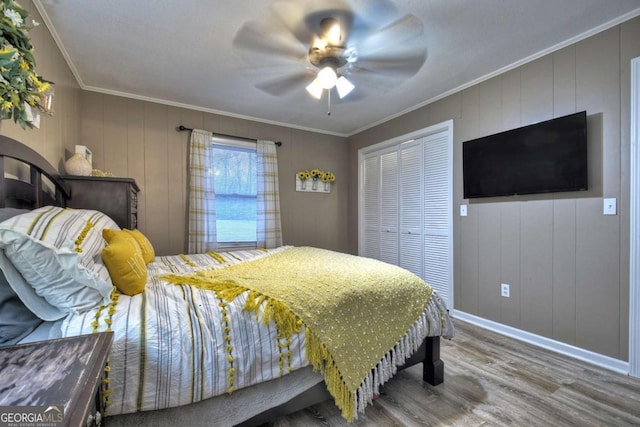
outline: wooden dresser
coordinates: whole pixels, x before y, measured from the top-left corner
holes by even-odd
[[[71,198],[67,203],[67,207],[82,209],[91,209],[101,211],[110,217],[122,228],[137,229],[137,196],[139,189],[134,179],[130,178],[122,178],[82,176],[62,176],[71,189]]]
[[[4,347],[0,347],[0,418],[17,421],[30,419],[28,417],[40,416],[49,421],[46,425],[56,426],[95,426],[101,423],[103,409],[100,384],[105,374],[105,366],[113,337],[112,331]],[[14,425],[31,425],[18,422]]]

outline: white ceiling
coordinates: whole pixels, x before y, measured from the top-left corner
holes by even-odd
[[[328,117],[326,99],[319,101],[308,96],[303,81],[283,96],[273,96],[257,88],[254,84],[308,67],[304,56],[309,47],[288,36],[290,50],[301,53],[301,60],[286,61],[263,59],[257,69],[232,43],[242,26],[252,21],[274,25],[270,14],[275,0],[90,0],[33,0],[83,89],[129,97],[337,135],[348,136],[414,109],[475,83],[640,14],[640,0],[396,0],[281,0],[287,12],[324,10],[328,4],[338,1],[349,4],[358,15],[375,3],[394,4],[397,10],[394,14],[387,9],[379,18],[384,24],[409,13],[419,17],[425,29],[419,41],[427,50],[427,60],[416,74],[389,87],[366,88],[366,82],[353,75],[356,91],[339,102],[332,101],[332,114]]]

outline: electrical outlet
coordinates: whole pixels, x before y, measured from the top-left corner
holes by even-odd
[[[501,284],[501,296],[504,297],[510,297],[510,285],[508,284]]]

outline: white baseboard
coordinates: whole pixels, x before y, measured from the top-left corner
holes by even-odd
[[[512,338],[562,354],[571,357],[623,374],[629,375],[629,363],[625,361],[620,360],[544,337],[502,324],[473,315],[458,310],[454,310],[452,316],[455,318]]]

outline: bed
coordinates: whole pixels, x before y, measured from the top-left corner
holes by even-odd
[[[422,362],[424,381],[436,386],[444,380],[444,365],[439,356],[440,337],[451,338],[455,331],[442,300],[428,285],[406,271],[378,261],[315,248],[285,246],[278,248],[155,257],[151,243],[138,231],[121,230],[109,217],[97,211],[63,209],[69,194],[66,184],[39,154],[9,137],[0,136],[0,266],[4,276],[0,286],[2,314],[19,320],[15,326],[0,318],[0,343],[8,344],[106,331],[115,333],[103,388],[108,425],[202,425],[214,420],[216,425],[256,425],[332,397],[348,421],[357,419],[397,370]],[[17,159],[22,164],[5,167],[5,158]]]

